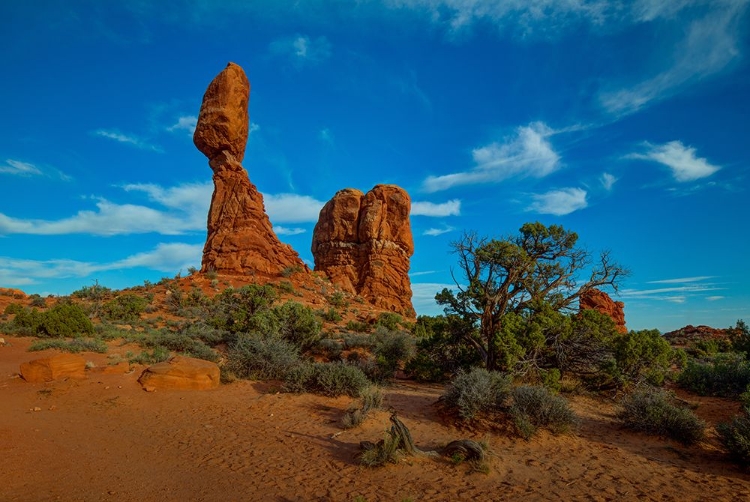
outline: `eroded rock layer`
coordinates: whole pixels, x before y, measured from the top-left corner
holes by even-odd
[[[234,63],[230,63],[211,83],[204,96],[194,136],[194,142],[197,148],[208,157],[213,173],[214,190],[208,215],[207,238],[203,252],[201,272],[215,271],[226,274],[250,274],[277,275],[285,268],[295,266],[306,268],[296,252],[289,246],[280,242],[265,211],[262,195],[250,181],[247,173],[241,164],[248,136],[248,109],[250,84],[242,68]]]
[[[411,300],[412,293],[408,273],[414,248],[409,218],[411,204],[408,192],[394,185],[378,185],[365,195],[357,189],[345,189],[338,192],[323,208],[313,234],[312,250],[316,271],[323,271],[336,284],[344,290],[359,295],[375,306],[412,317],[414,312]]]
[[[614,302],[608,294],[597,289],[591,289],[580,296],[580,310],[593,309],[607,315],[613,319],[616,325],[617,331],[621,333],[627,333],[627,329],[625,324],[624,307],[624,302]]]

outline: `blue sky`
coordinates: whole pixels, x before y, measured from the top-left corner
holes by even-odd
[[[438,313],[433,294],[452,283],[450,244],[469,229],[494,238],[512,234],[527,220],[561,225],[578,233],[582,244],[594,252],[605,249],[632,272],[620,292],[629,328],[672,330],[690,323],[725,327],[750,316],[750,267],[747,262],[750,173],[750,52],[748,0],[512,0],[208,1],[118,2],[41,0],[0,4],[0,94],[4,97],[0,157],[0,286],[21,288],[29,293],[65,294],[95,281],[115,289],[135,285],[199,267],[212,184],[206,159],[192,144],[191,136],[205,87],[230,60],[243,66],[251,82],[250,117],[252,125],[244,165],[261,192],[278,235],[311,264],[311,236],[320,207],[340,189],[350,187],[366,191],[379,183],[397,183],[413,197],[412,226],[416,250],[411,263],[415,307],[419,313]]]

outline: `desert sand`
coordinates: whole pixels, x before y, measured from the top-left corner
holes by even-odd
[[[40,384],[27,383],[17,376],[20,363],[56,352],[26,352],[33,339],[5,337],[7,345],[0,347],[0,496],[1,501],[224,501],[257,500],[282,501],[348,501],[567,500],[613,501],[618,500],[750,500],[750,475],[720,452],[712,425],[740,412],[736,401],[680,394],[710,426],[707,440],[693,447],[621,429],[614,417],[615,405],[611,399],[572,395],[571,401],[582,422],[574,433],[557,436],[542,432],[527,442],[499,429],[467,428],[441,413],[436,403],[443,387],[398,380],[386,389],[385,406],[397,412],[421,448],[432,449],[459,437],[488,441],[491,450],[489,474],[469,473],[467,465],[426,458],[411,458],[380,468],[363,468],[357,461],[360,440],[380,440],[389,424],[389,409],[376,411],[358,428],[343,431],[339,421],[353,399],[278,393],[279,383],[240,381],[206,391],[144,391],[136,381],[144,367],[134,365],[128,373],[102,371],[116,354],[127,350],[113,341],[108,354],[83,354],[95,366],[84,380],[66,380]]]

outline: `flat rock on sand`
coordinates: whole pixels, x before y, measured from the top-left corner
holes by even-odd
[[[218,365],[208,361],[176,355],[167,361],[153,365],[145,369],[138,381],[146,391],[161,389],[204,390],[218,387],[220,383],[220,371]]]
[[[23,379],[31,383],[48,382],[64,378],[86,378],[86,361],[82,356],[71,354],[60,354],[34,360],[20,364],[20,373]]]

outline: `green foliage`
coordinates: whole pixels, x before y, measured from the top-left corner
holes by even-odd
[[[721,423],[717,424],[716,429],[720,441],[727,450],[732,458],[742,465],[748,465],[750,462],[750,411],[746,408],[744,415],[735,418],[729,423]]]
[[[272,308],[277,299],[276,289],[269,285],[262,285],[252,284],[238,289],[228,288],[215,297],[215,306],[210,322],[213,326],[234,333],[248,333],[271,334],[276,333],[278,328],[276,317],[272,314]]]
[[[697,417],[690,409],[677,405],[671,394],[662,389],[647,386],[627,396],[621,402],[621,408],[617,415],[619,420],[628,428],[654,435],[667,436],[688,445],[698,442],[704,437],[705,423]]]
[[[137,364],[148,365],[159,363],[165,361],[170,358],[170,353],[167,348],[160,346],[156,346],[151,352],[143,351],[138,355],[134,356],[129,359],[129,362]]]
[[[382,407],[383,395],[381,388],[374,386],[369,386],[361,392],[359,405],[351,408],[346,412],[342,418],[342,427],[346,429],[351,429],[361,424],[366,418],[370,411]]]
[[[229,343],[235,340],[235,337],[228,331],[209,325],[202,321],[185,323],[179,330],[179,333],[195,340],[198,340],[209,346],[214,346],[223,343]]]
[[[446,381],[460,370],[468,371],[472,367],[481,364],[481,358],[475,348],[467,343],[463,335],[467,328],[463,319],[457,316],[419,316],[414,327],[414,333],[416,337],[417,351],[415,357],[406,365],[406,370],[411,376],[420,381],[439,382]]]
[[[98,280],[91,286],[85,286],[78,290],[74,291],[71,295],[82,299],[95,300],[101,300],[105,296],[111,293],[113,291],[109,288],[98,284]]]
[[[42,337],[63,337],[70,338],[88,334],[89,335],[94,333],[93,324],[80,306],[70,303],[59,303],[49,310],[38,315],[38,323],[36,327],[36,335]]]
[[[317,346],[317,353],[321,353],[325,355],[330,359],[335,359],[339,358],[344,347],[344,344],[340,341],[328,338],[324,338],[319,340]]]
[[[739,352],[745,355],[746,359],[750,359],[750,329],[744,321],[740,319],[736,323],[734,327],[729,329],[729,338],[731,342],[732,348],[735,352]]]
[[[310,392],[330,396],[348,395],[354,397],[359,397],[371,384],[363,372],[357,367],[342,363],[304,363],[290,369],[287,374],[283,388],[288,392]]]
[[[445,314],[460,316],[464,321],[465,330],[462,335],[466,342],[477,351],[487,369],[511,369],[518,361],[536,363],[537,357],[543,357],[549,341],[557,336],[558,327],[552,315],[570,307],[584,292],[596,287],[607,285],[616,287],[626,271],[612,261],[607,252],[602,253],[598,263],[592,266],[589,253],[584,249],[576,247],[578,235],[555,225],[548,227],[538,222],[524,224],[517,235],[493,241],[473,234],[466,234],[451,246],[458,257],[461,279],[457,283],[457,292],[446,289],[436,295],[436,301],[445,307]],[[590,271],[588,279],[580,282],[578,276],[586,269]]]
[[[374,347],[375,341],[372,336],[368,335],[361,334],[355,333],[347,333],[342,336],[344,345],[346,349],[361,348],[370,348]]]
[[[478,413],[496,410],[503,407],[507,399],[510,395],[512,379],[508,376],[495,371],[488,371],[482,368],[474,368],[468,372],[460,371],[451,382],[442,397],[447,406],[458,410],[459,416],[465,420],[473,419]]]
[[[662,385],[665,376],[676,356],[675,352],[662,336],[658,330],[643,330],[639,331],[631,331],[621,337],[616,338],[614,345],[617,368],[616,372],[618,376],[627,380],[637,382],[644,380],[654,385]]]
[[[288,266],[284,268],[281,272],[282,277],[288,278],[295,274],[303,271],[302,267],[298,265],[294,265],[292,266]]]
[[[327,310],[323,310],[319,311],[319,314],[322,319],[329,322],[338,322],[342,320],[341,315],[332,307]]]
[[[346,323],[346,329],[353,332],[366,333],[370,331],[372,327],[368,323],[351,320]]]
[[[750,383],[750,362],[746,361],[743,354],[720,354],[706,362],[689,361],[686,367],[678,377],[678,384],[684,388],[701,395],[707,395],[737,398],[744,392]]]
[[[277,289],[288,294],[293,294],[295,291],[294,287],[291,282],[287,281],[280,281],[276,286]]]
[[[35,351],[41,351],[49,349],[55,349],[72,353],[89,352],[106,353],[108,349],[107,345],[102,340],[96,339],[90,339],[78,338],[73,340],[51,339],[37,340],[31,344],[28,350],[32,352]]]
[[[284,379],[289,371],[299,363],[299,348],[291,343],[278,337],[242,334],[237,339],[228,349],[226,366],[236,376],[242,378],[267,379]]]
[[[347,306],[348,303],[343,293],[338,290],[328,297],[328,303],[333,306],[341,308]]]
[[[520,435],[526,439],[530,439],[539,427],[544,427],[555,433],[566,432],[577,423],[577,419],[567,400],[561,396],[553,394],[547,387],[529,386],[519,386],[514,388],[511,393],[513,403],[510,409],[510,414]]]
[[[102,308],[102,317],[113,322],[130,323],[137,321],[145,310],[150,300],[135,294],[127,293],[115,298],[105,303]]]
[[[16,303],[9,303],[4,310],[4,314],[16,315],[24,311],[24,307],[20,304]]]
[[[31,296],[30,294],[31,304],[29,304],[33,307],[44,308],[48,307],[46,306],[46,300],[38,294],[32,294]]]
[[[376,327],[383,327],[387,329],[392,331],[396,331],[400,329],[400,326],[403,322],[403,318],[399,314],[388,312],[384,312],[379,315],[376,322]]]
[[[360,463],[367,467],[377,467],[385,465],[387,463],[397,463],[400,455],[401,438],[396,435],[387,432],[382,440],[374,447],[363,451],[360,455]]]
[[[312,309],[295,302],[290,301],[272,310],[276,320],[277,332],[283,339],[296,345],[303,350],[307,349],[315,345],[321,338],[321,325]]]
[[[392,377],[395,371],[401,368],[409,361],[413,358],[416,352],[416,346],[414,337],[407,332],[401,331],[394,331],[379,325],[372,337],[375,343],[373,351],[377,365],[383,378],[388,378]]]

